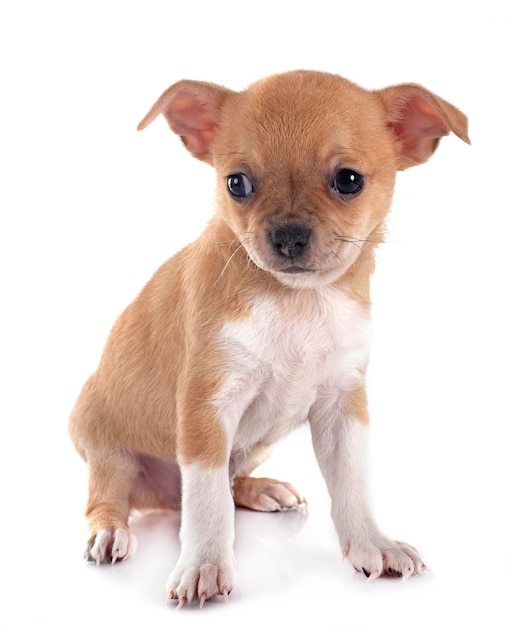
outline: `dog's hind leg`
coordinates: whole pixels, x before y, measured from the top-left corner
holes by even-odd
[[[134,484],[139,473],[139,462],[137,457],[120,450],[99,453],[96,451],[93,457],[87,457],[89,472],[89,493],[86,511],[86,519],[89,531],[89,538],[85,554],[85,559],[94,561],[98,564],[105,562],[114,562],[127,558],[134,550],[136,546],[135,536],[129,534],[128,521],[130,510],[130,498]]]
[[[261,478],[248,476],[235,478],[233,486],[233,495],[236,506],[248,508],[253,510],[270,512],[275,511],[281,511],[289,509],[296,509],[306,504],[305,500],[292,484],[268,478]]]
[[[250,473],[268,458],[272,447],[261,447],[248,458],[244,460],[241,467],[237,471],[232,483],[233,498],[236,506],[247,508],[258,511],[272,512],[298,508],[306,505],[306,501],[295,487],[289,483],[268,478],[251,477]]]

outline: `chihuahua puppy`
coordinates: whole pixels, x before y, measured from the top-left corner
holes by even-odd
[[[382,535],[372,518],[366,496],[364,462],[368,415],[365,385],[370,339],[370,278],[374,267],[375,247],[381,242],[397,171],[426,162],[442,137],[452,132],[468,144],[467,119],[458,109],[419,85],[407,83],[370,92],[336,75],[311,71],[296,71],[266,78],[239,93],[211,83],[183,80],[166,90],[139,125],[142,130],[161,113],[192,155],[214,166],[217,174],[217,212],[198,239],[166,262],[114,324],[97,370],[84,385],[70,418],[70,436],[89,468],[87,559],[100,563],[124,560],[136,547],[127,522],[133,510],[181,507],[181,554],[168,582],[168,595],[180,605],[197,599],[200,604],[218,594],[227,596],[235,582],[234,505],[262,511],[279,511],[304,506],[305,500],[291,484],[250,474],[266,458],[271,445],[305,422],[309,422],[314,450],[332,500],[331,511],[343,555],[370,579],[385,575],[405,578],[422,571],[425,566],[415,548]]]

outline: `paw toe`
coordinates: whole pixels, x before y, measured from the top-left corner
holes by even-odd
[[[409,578],[414,573],[415,569],[414,562],[404,551],[399,548],[395,548],[384,551],[384,572],[390,576],[396,577]]]
[[[382,540],[382,542],[369,545],[353,545],[347,544],[344,549],[344,553],[349,559],[356,571],[362,572],[369,581],[383,575],[396,578],[406,579],[415,574],[421,573],[426,567],[416,550],[406,544]]]
[[[89,540],[84,556],[86,560],[95,562],[98,565],[102,563],[113,563],[124,560],[130,556],[136,550],[136,540],[134,535],[130,535],[125,529],[102,529]]]
[[[168,587],[168,596],[169,600],[178,600],[177,608],[181,608],[185,603],[189,604],[198,599],[201,609],[207,600],[209,600],[216,596],[223,596],[226,601],[232,589],[235,577],[234,568],[223,562],[218,564],[206,563],[198,566],[194,566],[181,570],[175,571],[171,576]]]

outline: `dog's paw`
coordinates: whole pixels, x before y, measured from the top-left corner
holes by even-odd
[[[415,574],[420,574],[427,568],[416,549],[403,542],[395,542],[385,539],[365,544],[352,543],[344,547],[343,554],[352,564],[355,570],[363,573],[369,581],[384,575],[406,579]]]
[[[113,563],[124,560],[134,553],[136,549],[136,538],[123,529],[102,529],[89,539],[84,557],[89,561],[93,561],[98,565],[102,563]]]
[[[169,600],[178,600],[177,609],[181,608],[186,603],[190,604],[197,598],[202,609],[205,602],[215,596],[222,596],[227,601],[235,581],[235,568],[227,562],[222,562],[217,564],[205,563],[199,566],[185,567],[177,567],[168,579],[167,590]]]
[[[248,476],[235,479],[233,487],[233,493],[236,506],[240,506],[259,511],[271,512],[292,509],[297,509],[306,505],[306,501],[291,483],[274,480],[269,478],[257,478]]]

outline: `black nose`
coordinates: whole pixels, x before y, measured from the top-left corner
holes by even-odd
[[[311,229],[302,224],[295,223],[277,226],[270,232],[270,237],[273,248],[278,255],[293,259],[303,254],[310,241]]]

